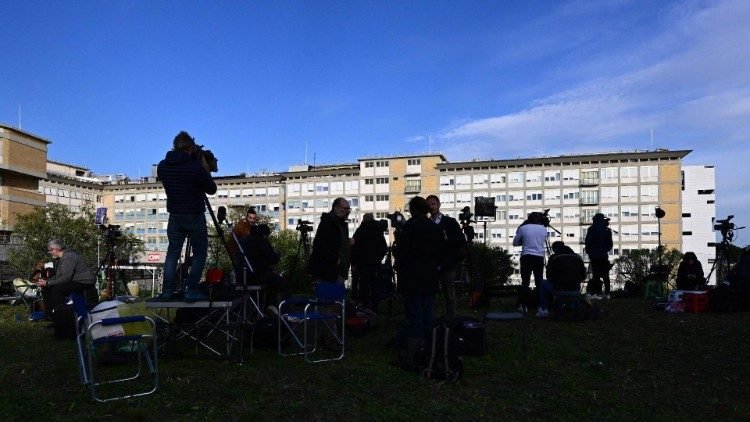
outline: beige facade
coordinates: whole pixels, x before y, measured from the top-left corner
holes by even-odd
[[[49,141],[24,131],[0,124],[0,226],[4,230],[12,230],[16,221],[16,216],[29,212],[36,206],[45,206],[45,197],[38,192],[38,182],[46,177],[47,149]]]

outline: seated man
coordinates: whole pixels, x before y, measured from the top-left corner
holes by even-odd
[[[556,291],[580,291],[581,282],[586,279],[586,267],[581,257],[561,241],[556,241],[551,246],[553,253],[548,260],[547,269],[547,280],[552,284],[552,288]]]
[[[64,304],[67,296],[74,292],[83,292],[87,290],[95,288],[95,277],[93,271],[83,259],[80,254],[73,250],[67,250],[63,244],[57,240],[49,240],[47,250],[57,261],[55,265],[55,275],[49,278],[39,278],[35,285],[42,287],[49,287],[49,301],[46,305],[52,313],[56,307]]]
[[[281,299],[288,299],[290,296],[290,283],[273,269],[273,265],[277,264],[280,260],[280,256],[273,248],[268,239],[270,232],[270,228],[265,224],[254,224],[247,235],[239,239],[240,245],[251,265],[253,272],[248,281],[250,283],[256,283],[264,285],[268,290],[266,295],[267,309],[275,314],[277,311],[275,305],[279,303]]]

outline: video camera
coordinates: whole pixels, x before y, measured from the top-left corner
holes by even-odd
[[[297,222],[296,230],[301,232],[302,233],[307,233],[312,231],[313,229],[312,225],[313,223],[309,221],[298,219]]]
[[[215,156],[211,150],[205,149],[203,145],[195,145],[195,149],[194,154],[195,158],[199,161],[204,158],[209,167],[209,172],[218,172],[218,160]]]
[[[394,229],[399,230],[402,228],[406,221],[402,213],[398,211],[393,212],[395,213],[387,214],[386,216],[389,221],[390,221],[391,225]]]
[[[734,215],[729,215],[726,219],[720,220],[715,220],[714,229],[721,232],[724,237],[727,233],[735,229],[736,225],[730,221],[734,218]]]
[[[469,206],[465,206],[461,211],[458,216],[461,224],[464,225],[477,222],[476,221],[471,219],[474,215],[471,211],[470,207]]]
[[[98,227],[103,231],[102,237],[103,236],[109,241],[113,241],[118,238],[122,236],[122,232],[119,225],[111,225],[113,224],[106,225],[102,224]]]

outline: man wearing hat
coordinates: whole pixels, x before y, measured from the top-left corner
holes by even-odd
[[[609,272],[611,267],[609,261],[609,252],[613,247],[612,232],[608,227],[610,219],[605,217],[602,213],[596,213],[593,218],[593,223],[588,229],[585,240],[585,250],[589,257],[592,276],[587,288],[588,293],[595,297],[602,293],[602,280],[604,283],[604,293],[602,297],[609,300],[610,290],[610,283]]]

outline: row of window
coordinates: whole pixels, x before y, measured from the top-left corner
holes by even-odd
[[[535,171],[483,174],[461,175],[445,175],[440,177],[440,186],[483,186],[489,184],[493,185],[516,184],[567,181],[587,181],[599,183],[607,183],[654,182],[658,181],[658,166],[633,166],[629,167],[615,167],[599,169],[585,170],[572,169],[564,170]]]
[[[76,190],[66,189],[49,186],[41,186],[40,184],[38,192],[45,195],[62,197],[69,198],[86,200],[94,202],[101,202],[102,198],[101,195],[97,195],[93,193],[87,192],[83,192]]]

